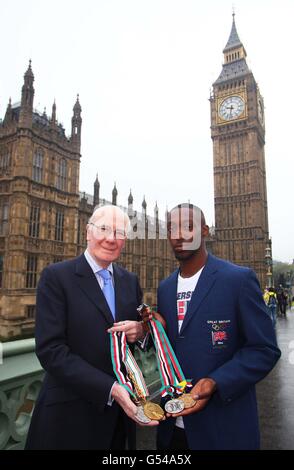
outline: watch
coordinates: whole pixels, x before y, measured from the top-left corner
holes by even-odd
[[[236,119],[244,113],[245,108],[245,104],[244,100],[241,96],[237,95],[233,95],[228,97],[222,101],[219,107],[218,113],[221,119],[227,121],[233,120]]]

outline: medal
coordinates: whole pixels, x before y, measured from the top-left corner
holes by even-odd
[[[126,342],[126,336],[124,332],[118,333],[112,331],[110,338],[112,363],[114,371],[119,383],[128,391],[137,407],[135,416],[137,420],[143,424],[147,424],[154,420],[161,420],[164,416],[164,410],[156,403],[146,401],[149,394],[143,375],[137,363]]]
[[[192,387],[191,380],[185,378],[184,374],[178,361],[164,329],[162,325],[159,321],[152,317],[152,312],[149,306],[145,304],[143,304],[137,309],[142,317],[144,322],[148,322],[150,331],[156,350],[156,356],[160,378],[162,386],[161,389],[162,405],[167,413],[174,414],[179,413],[186,409],[193,407],[196,402],[189,393],[184,393],[185,391],[189,392]],[[148,414],[144,407],[145,414],[151,418]]]
[[[144,413],[150,420],[157,420],[159,421],[162,420],[165,414],[163,408],[162,410],[161,406],[155,403],[151,402],[147,402],[143,405]]]
[[[181,399],[177,398],[176,399],[172,399],[166,402],[165,407],[165,411],[168,413],[174,414],[179,413],[183,411],[185,407],[184,403]]]
[[[151,422],[151,419],[148,417],[147,417],[145,413],[142,405],[138,406],[137,405],[137,410],[136,415],[135,415],[139,422],[140,421],[142,423],[147,424]]]
[[[161,406],[153,402],[147,401],[147,403],[145,397],[142,393],[135,380],[134,374],[129,370],[128,375],[130,379],[133,384],[135,393],[138,400],[140,404],[138,407],[139,411],[137,411],[138,416],[136,416],[140,421],[144,423],[148,423],[152,420],[160,420],[164,417],[165,413]]]
[[[184,408],[187,409],[193,407],[197,402],[197,400],[193,399],[193,398],[190,393],[185,393],[179,397],[179,401],[180,399],[184,404]]]

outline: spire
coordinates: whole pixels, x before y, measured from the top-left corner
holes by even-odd
[[[94,196],[93,201],[94,207],[98,205],[100,200],[99,198],[100,184],[98,178],[98,172],[96,175],[96,179],[94,183]]]
[[[117,205],[117,196],[118,192],[116,187],[116,183],[114,183],[114,187],[112,191],[112,205]]]
[[[134,215],[133,208],[133,198],[132,193],[130,188],[130,193],[128,197],[128,214],[130,218],[133,218],[133,213]]]
[[[82,109],[79,100],[79,95],[77,95],[77,98],[75,104],[73,108],[72,127],[71,140],[74,145],[79,152],[80,152],[81,139],[81,128],[82,122],[81,113]]]
[[[159,231],[160,229],[159,222],[159,209],[157,204],[157,200],[154,208],[155,227],[156,232],[156,236],[158,239],[159,235]]]
[[[5,124],[9,123],[12,119],[12,111],[11,100],[11,96],[9,99],[9,103],[8,103],[4,119],[4,124]]]
[[[224,53],[234,48],[243,46],[238,35],[235,22],[235,14],[233,11],[232,17],[233,15],[233,20],[230,34],[229,38],[225,47],[223,51]]]
[[[56,103],[54,98],[54,102],[52,106],[52,110],[51,121],[54,126],[56,123]]]
[[[131,188],[130,191],[130,193],[128,199],[128,205],[132,205],[133,203],[133,197],[131,192]]]
[[[31,61],[30,59],[28,68],[24,75],[24,83],[22,87],[21,100],[21,108],[20,112],[19,121],[20,126],[25,127],[31,127],[32,123],[33,104],[34,94],[34,86],[33,88],[34,77],[31,66]]]
[[[142,207],[145,212],[146,212],[147,204],[145,198],[145,194],[144,196],[142,204]]]
[[[100,184],[98,178],[98,174],[97,172],[96,177],[94,184],[94,187],[98,187],[96,186],[100,187]]]
[[[34,75],[32,71],[31,64],[31,58],[29,61],[29,65],[27,71],[26,71],[24,76],[25,80],[26,80],[30,81],[28,80],[34,81]]]
[[[224,61],[223,65],[222,70],[218,78],[214,83],[214,86],[229,80],[236,79],[243,79],[250,71],[246,62],[246,51],[238,35],[236,26],[235,21],[235,14],[233,11],[233,18],[231,30],[229,38],[225,47],[223,51],[224,55]]]
[[[77,94],[77,98],[73,109],[74,113],[74,114],[79,115],[80,115],[80,114],[82,110],[79,100],[79,94]]]
[[[165,221],[167,222],[169,211],[168,210],[168,206],[166,203],[165,217]]]
[[[27,106],[32,107],[33,103],[34,91],[33,85],[34,79],[34,77],[31,66],[31,61],[30,59],[28,68],[24,75],[24,83],[22,89],[22,94],[21,105],[23,106]]]

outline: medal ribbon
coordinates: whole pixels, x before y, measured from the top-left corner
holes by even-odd
[[[188,382],[185,378],[184,374],[175,354],[169,340],[161,323],[156,320],[155,319],[156,322],[162,338],[167,356],[170,360],[172,364],[173,369],[177,379],[176,389],[181,393],[185,388]]]
[[[125,364],[127,371],[132,373],[136,383],[142,394],[144,398],[148,397],[149,396],[149,392],[145,381],[142,373],[129,347],[126,340],[126,336],[124,332],[121,333],[122,348],[125,352]]]
[[[171,372],[168,368],[168,364],[169,363],[164,360],[164,355],[162,345],[158,331],[155,324],[150,324],[150,330],[151,334],[156,350],[156,359],[157,357],[158,368],[161,380],[162,386],[162,390],[164,389],[165,390],[169,387],[171,380],[170,381]]]
[[[161,388],[162,396],[166,396],[168,394],[172,396],[176,388],[177,393],[182,393],[187,383],[184,375],[163,327],[160,322],[152,318],[149,322],[151,334],[156,348],[158,365],[162,386]]]
[[[124,363],[122,356],[123,356],[121,348],[121,338],[114,332],[110,334],[111,358],[114,372],[120,385],[122,385],[134,398],[133,388],[131,382],[127,378],[126,370],[122,370]]]
[[[111,356],[113,368],[115,374],[120,385],[122,385],[130,394],[135,399],[142,398],[144,399],[149,396],[148,388],[147,387],[141,371],[126,341],[126,336],[124,332],[111,332],[110,334]],[[131,374],[140,394],[139,397],[136,388],[127,375]]]
[[[153,332],[153,338],[154,342],[157,352],[157,356],[160,361],[159,365],[161,369],[162,375],[164,379],[163,381],[163,385],[162,389],[166,391],[168,394],[173,395],[174,389],[177,383],[177,378],[174,372],[174,369],[170,360],[166,353],[165,348],[164,341],[161,333],[158,326],[158,323],[154,323],[152,319],[150,322],[151,331]]]
[[[160,378],[162,383],[161,394],[164,398],[167,394],[173,396],[175,391],[177,395],[181,395],[188,384],[188,389],[190,386],[191,380],[186,380],[185,376],[173,349],[161,323],[153,318],[148,322],[150,327],[151,334],[156,350],[156,355]]]

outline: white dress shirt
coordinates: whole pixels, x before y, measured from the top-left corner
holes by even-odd
[[[104,285],[104,281],[103,277],[99,274],[99,271],[103,269],[107,269],[111,274],[112,282],[114,287],[113,268],[113,266],[111,262],[107,267],[108,268],[104,268],[98,264],[94,258],[91,255],[88,250],[87,248],[84,253],[86,260],[91,268],[94,274],[101,289],[103,290]]]

